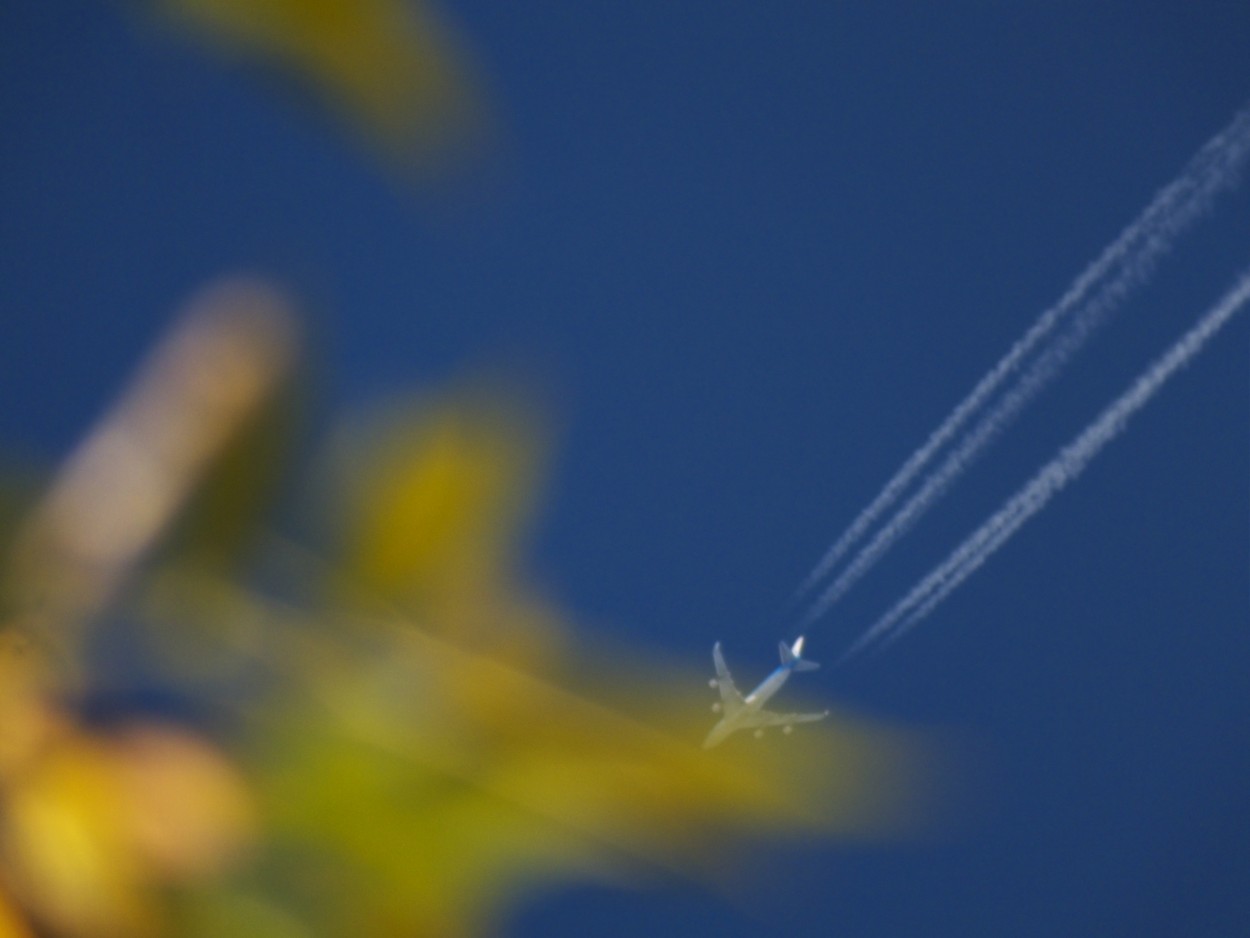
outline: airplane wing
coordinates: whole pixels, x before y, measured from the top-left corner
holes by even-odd
[[[745,727],[756,727],[787,726],[800,723],[813,722],[823,719],[829,715],[830,711],[826,711],[818,713],[779,713],[763,710],[748,717]]]
[[[724,715],[728,716],[740,709],[744,703],[741,693],[737,689],[723,657],[720,643],[716,642],[713,649],[713,656],[716,673],[716,685],[720,692],[721,699]]]

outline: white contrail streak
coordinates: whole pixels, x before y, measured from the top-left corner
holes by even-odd
[[[970,420],[985,407],[1001,387],[1062,323],[1070,319],[1067,331],[1048,346],[1032,366],[954,450],[913,497],[860,553],[842,575],[817,599],[803,619],[803,626],[811,625],[850,589],[953,483],[1056,375],[1089,337],[1153,271],[1156,262],[1170,250],[1184,230],[1209,209],[1217,193],[1234,185],[1250,151],[1250,111],[1248,107],[1196,154],[1177,179],[1161,190],[1139,217],[1132,222],[1072,284],[1056,304],[1047,309],[903,465],[832,546],[798,590],[800,597],[826,578],[832,570],[898,500],[910,484]]]
[[[885,637],[892,641],[920,622],[987,560],[1029,519],[1039,512],[1067,484],[1077,478],[1102,449],[1124,430],[1130,418],[1143,407],[1177,371],[1189,363],[1215,334],[1250,300],[1250,268],[1246,269],[1231,290],[1199,320],[1197,324],[1149,368],[1125,392],[982,525],[860,637],[843,656],[843,660],[863,650],[869,644]]]
[[[1185,226],[1206,207],[1197,197],[1177,210],[1182,217],[1161,218],[1156,223],[1160,233],[1136,253],[1126,257],[1119,271],[1082,306],[1062,333],[1043,349],[1017,382],[1005,389],[996,402],[984,405],[989,409],[907,501],[869,541],[811,607],[803,623],[809,626],[845,595],[928,510],[937,503],[998,435],[1008,428],[1023,409],[1051,382],[1082,346],[1090,335],[1112,315],[1134,288],[1147,280],[1157,259],[1170,248]],[[1207,204],[1215,190],[1204,190]],[[1250,153],[1250,146],[1242,154]]]

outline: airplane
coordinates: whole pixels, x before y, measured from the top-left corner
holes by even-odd
[[[713,658],[717,676],[709,681],[709,686],[720,689],[721,701],[712,705],[712,711],[724,714],[710,732],[703,745],[707,749],[717,745],[734,732],[741,729],[754,729],[754,736],[761,737],[765,727],[781,726],[786,734],[790,733],[794,724],[819,720],[828,716],[830,712],[800,714],[796,713],[782,714],[764,710],[765,703],[782,687],[791,673],[814,670],[820,665],[801,657],[804,637],[800,635],[791,648],[784,641],[780,643],[781,665],[768,676],[757,688],[744,698],[737,689],[724,660],[720,642],[714,643]]]

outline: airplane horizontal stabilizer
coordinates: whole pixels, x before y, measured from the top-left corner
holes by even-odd
[[[783,641],[779,643],[779,652],[782,665],[789,667],[796,672],[812,671],[818,668],[820,664],[800,658],[803,639],[799,638],[792,649]]]

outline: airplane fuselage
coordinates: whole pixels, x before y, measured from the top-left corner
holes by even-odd
[[[763,707],[771,697],[775,695],[785,683],[793,672],[793,665],[782,665],[777,668],[749,694],[744,698],[744,702],[749,712],[757,711]]]

